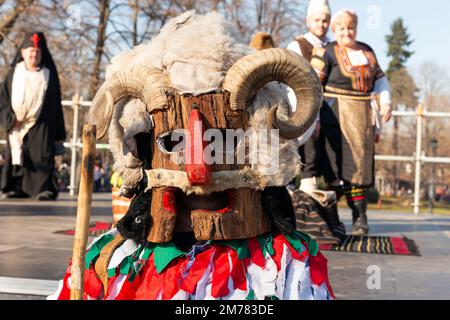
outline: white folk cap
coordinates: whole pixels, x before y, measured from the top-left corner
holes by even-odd
[[[331,15],[331,11],[329,5],[328,0],[311,0],[308,7],[307,12],[307,17],[309,17],[314,14],[319,13],[325,13],[329,15]]]

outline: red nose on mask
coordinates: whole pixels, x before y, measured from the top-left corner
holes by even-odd
[[[205,126],[202,119],[202,114],[198,109],[194,108],[189,115],[188,127],[189,135],[186,142],[186,163],[185,167],[189,181],[191,185],[206,185],[210,183],[211,179],[211,165],[206,163],[205,162],[204,152],[206,145],[205,141],[203,141],[203,137],[205,130]]]

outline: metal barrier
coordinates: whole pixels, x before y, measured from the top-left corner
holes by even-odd
[[[416,148],[415,153],[411,156],[376,155],[375,156],[375,160],[382,161],[398,161],[415,162],[415,174],[414,197],[413,207],[415,215],[420,213],[420,195],[421,175],[422,163],[431,163],[450,164],[450,158],[446,157],[426,157],[422,149],[422,140],[423,122],[424,118],[450,118],[450,112],[429,112],[425,111],[422,104],[420,104],[415,112],[413,111],[393,111],[393,116],[404,117],[416,117]]]
[[[422,140],[423,118],[450,118],[450,112],[432,112],[424,111],[423,105],[419,105],[416,111],[393,111],[392,115],[395,117],[416,117],[417,121],[416,149],[414,154],[411,156],[385,155],[375,155],[375,161],[388,161],[411,162],[415,162],[415,175],[414,198],[413,208],[415,214],[419,214],[420,204],[421,169],[423,163],[429,163],[450,164],[450,158],[446,157],[427,157],[422,150]],[[64,146],[71,149],[71,167],[69,191],[71,196],[75,195],[76,185],[75,187],[77,160],[77,149],[82,148],[82,144],[79,138],[79,114],[80,108],[88,108],[92,105],[90,101],[83,101],[82,97],[75,95],[72,100],[65,100],[61,102],[64,107],[72,107],[74,112],[73,119],[73,124],[72,141],[64,143]],[[109,149],[109,144],[97,144],[97,149]],[[6,144],[6,140],[0,140],[0,144]]]

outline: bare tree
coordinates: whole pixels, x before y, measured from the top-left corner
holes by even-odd
[[[89,93],[89,97],[92,98],[94,96],[100,81],[100,70],[101,62],[105,49],[106,34],[106,30],[109,18],[110,12],[110,0],[98,0],[99,8],[99,13],[100,11],[97,33],[97,38],[95,48],[95,54],[94,58],[92,79],[90,84]]]
[[[0,46],[4,40],[12,30],[19,17],[27,8],[30,5],[35,1],[33,0],[15,0],[12,9],[3,16],[0,21]],[[6,1],[2,0],[4,1],[0,1],[0,7],[4,5]]]
[[[234,23],[245,41],[249,42],[253,34],[258,31],[263,31],[271,34],[275,43],[280,46],[284,46],[298,35],[302,33],[306,30],[305,17],[305,2],[298,0],[264,0],[242,1],[225,1],[219,1],[216,6],[218,11],[224,14],[228,19]]]

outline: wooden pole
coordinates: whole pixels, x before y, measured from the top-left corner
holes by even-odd
[[[83,147],[80,186],[78,196],[78,200],[77,215],[73,249],[71,272],[71,291],[70,300],[83,300],[84,282],[85,256],[88,234],[93,186],[93,176],[96,148],[96,129],[95,125],[90,125],[86,124],[83,128]]]

